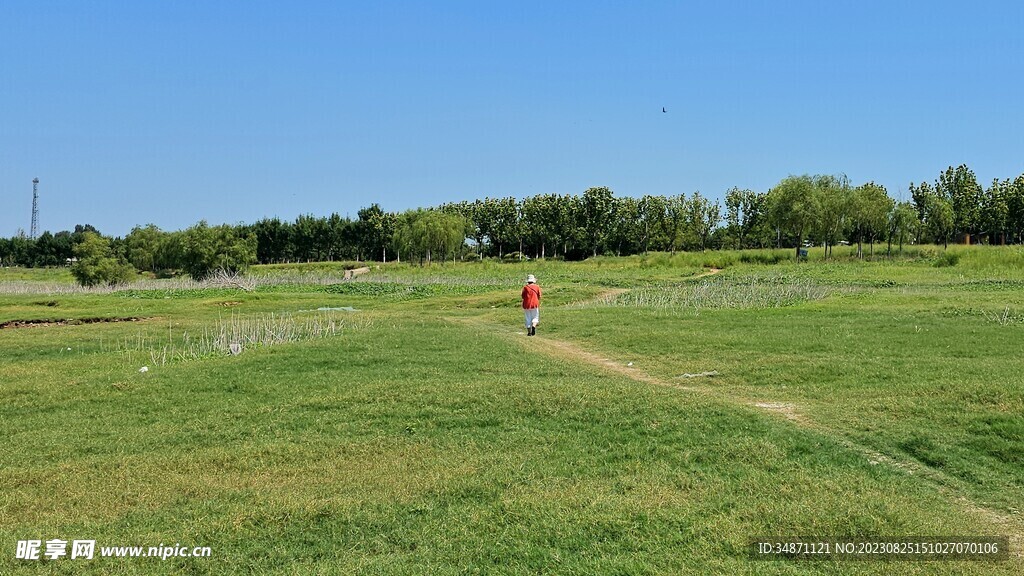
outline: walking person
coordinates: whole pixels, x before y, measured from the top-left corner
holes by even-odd
[[[535,275],[529,274],[526,280],[526,284],[522,290],[522,306],[524,310],[526,328],[528,337],[536,334],[536,328],[539,323],[539,308],[541,296],[541,288],[537,285]]]

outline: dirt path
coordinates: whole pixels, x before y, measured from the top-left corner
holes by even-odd
[[[559,359],[568,359],[599,367],[637,381],[652,385],[687,391],[695,391],[698,389],[676,383],[662,380],[651,375],[643,370],[629,365],[630,363],[610,359],[586,350],[575,344],[570,342],[546,338],[542,336],[523,342],[524,346],[528,346],[530,350],[536,352]]]
[[[952,502],[956,502],[967,512],[996,526],[1010,537],[1012,557],[1024,558],[1024,519],[991,509],[974,502],[950,487],[944,473],[912,459],[897,459],[880,453],[868,447],[860,445],[813,421],[791,403],[761,402],[726,395],[711,388],[688,386],[656,377],[624,360],[615,360],[586,349],[575,343],[539,335],[533,338],[524,338],[522,332],[510,332],[507,327],[471,317],[448,317],[447,321],[459,324],[515,342],[530,351],[560,360],[568,360],[600,368],[608,372],[650,385],[709,396],[723,403],[757,409],[778,415],[799,426],[827,436],[850,450],[862,454],[872,465],[885,465],[929,481]],[[600,292],[592,301],[598,301],[629,291],[620,287]],[[717,268],[700,276],[708,276],[719,273]]]
[[[631,362],[624,360],[615,360],[586,349],[576,343],[545,337],[543,333],[533,338],[522,338],[523,332],[509,332],[507,327],[494,324],[477,318],[467,317],[448,317],[448,321],[468,326],[508,340],[513,340],[530,351],[560,360],[570,360],[598,367],[610,372],[651,385],[690,392],[708,394],[732,403],[755,407],[782,415],[790,420],[803,425],[810,426],[810,422],[798,412],[793,404],[764,404],[724,397],[706,388],[685,385],[675,380],[666,380],[652,375],[640,368],[633,366]],[[627,290],[618,288],[609,290],[598,295],[595,300],[611,295],[622,293]]]
[[[586,349],[578,344],[541,335],[534,338],[524,338],[521,333],[510,332],[506,326],[498,325],[477,318],[462,317],[446,319],[515,342],[530,351],[560,360],[567,360],[600,368],[608,372],[650,385],[709,396],[723,403],[755,409],[773,414],[803,428],[809,429],[828,437],[848,449],[865,457],[870,464],[887,466],[929,481],[941,493],[968,513],[995,527],[1009,537],[1012,557],[1024,558],[1024,518],[986,507],[971,500],[955,490],[944,473],[912,459],[900,459],[882,454],[871,448],[854,442],[812,420],[793,403],[783,402],[765,402],[731,396],[706,386],[690,386],[656,377],[624,360],[615,360]],[[610,288],[600,292],[582,304],[596,304],[608,301],[630,290],[624,288]],[[711,268],[687,279],[698,279],[715,275],[723,271],[718,268]],[[698,377],[702,374],[685,376]]]
[[[627,288],[610,288],[600,292],[592,298],[571,304],[570,306],[587,306],[611,302],[616,297],[629,291]]]
[[[543,337],[526,341],[524,345],[530,345],[532,350],[549,356],[562,359],[569,358],[591,365],[599,366],[605,369],[638,381],[653,385],[681,390],[694,391],[699,389],[673,382],[661,380],[641,370],[630,365],[632,363],[612,360],[586,350],[579,346],[570,342],[551,339]],[[610,288],[600,292],[589,300],[577,304],[594,304],[608,301],[630,290],[626,288]],[[470,324],[485,329],[493,326],[485,322],[467,318],[450,319]],[[710,276],[722,271],[717,268],[712,268],[705,272],[690,278],[700,278]]]
[[[575,305],[591,305],[609,301],[622,294],[629,292],[628,288],[610,288],[600,292],[596,295],[588,300],[575,303]],[[710,268],[708,271],[686,278],[688,280],[703,278],[720,273],[723,269],[715,268]]]
[[[694,279],[701,278],[711,276],[720,273],[723,269],[715,268],[710,268],[708,271],[701,273],[690,278]]]

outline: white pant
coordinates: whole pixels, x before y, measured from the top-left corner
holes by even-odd
[[[526,328],[530,328],[539,324],[539,308],[532,309],[524,309],[525,317],[525,322]]]

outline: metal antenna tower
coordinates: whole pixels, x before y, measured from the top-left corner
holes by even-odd
[[[35,240],[38,235],[38,187],[39,179],[34,177],[33,182],[33,197],[32,212],[30,234],[30,239]]]

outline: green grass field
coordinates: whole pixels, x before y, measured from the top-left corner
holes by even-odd
[[[0,429],[0,574],[1020,574],[1024,567],[1024,251],[1018,248],[914,248],[906,259],[860,262],[841,257],[829,263],[814,249],[809,262],[792,263],[788,251],[685,254],[562,262],[385,265],[342,283],[343,265],[256,267],[254,289],[147,282],[120,292],[76,290],[65,272],[0,269]],[[748,545],[756,537],[886,538],[1008,536],[1012,553],[1002,561],[753,560]],[[210,546],[210,558],[15,559],[18,540],[94,539],[99,546]],[[538,337],[525,337],[517,296],[526,273],[536,274],[545,291]]]

